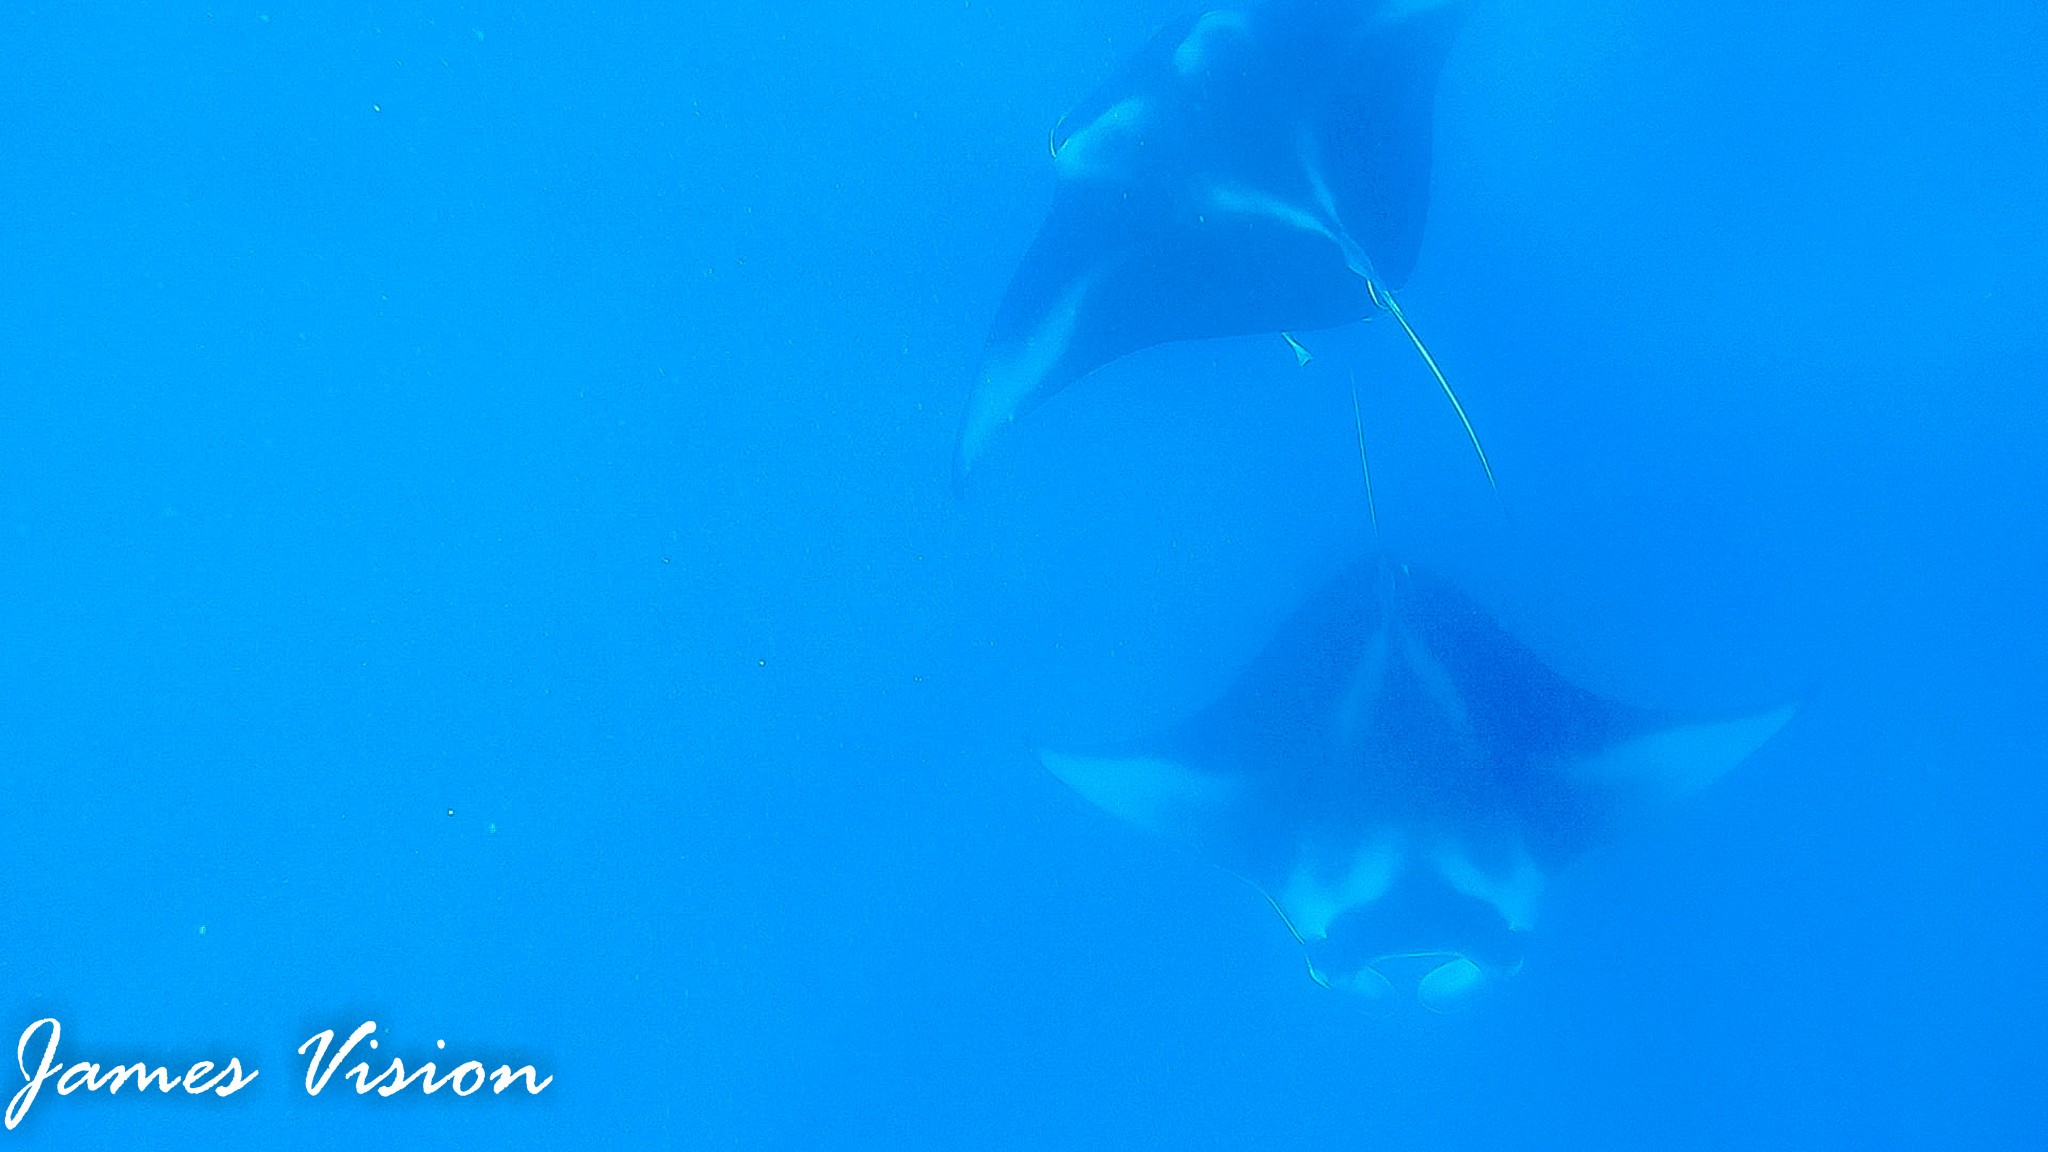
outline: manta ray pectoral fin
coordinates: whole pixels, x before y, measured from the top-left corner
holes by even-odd
[[[1243,38],[1248,33],[1250,25],[1245,13],[1225,10],[1213,10],[1201,15],[1190,32],[1175,48],[1172,59],[1176,72],[1183,77],[1193,76],[1210,68],[1210,56],[1217,40],[1225,34]]]
[[[1057,372],[1072,343],[1075,328],[1093,278],[1087,274],[1073,280],[1023,337],[990,344],[980,379],[970,396],[956,451],[954,473],[955,489],[962,488],[972,467],[1001,430],[1068,381]]]
[[[1041,750],[1037,755],[1044,768],[1098,808],[1146,831],[1168,835],[1188,835],[1205,827],[1234,794],[1234,787],[1228,780],[1204,774],[1174,760],[1156,757],[1101,757],[1073,755]]]
[[[1049,144],[1059,179],[1092,179],[1124,174],[1132,160],[1129,152],[1138,145],[1150,111],[1149,103],[1139,98],[1129,98],[1113,104],[1093,119],[1069,131],[1063,122],[1052,130]]]
[[[1789,706],[1735,720],[1666,728],[1610,748],[1577,764],[1575,771],[1584,780],[1645,794],[1648,799],[1676,798],[1695,792],[1722,776],[1762,746],[1787,723],[1797,708]]]

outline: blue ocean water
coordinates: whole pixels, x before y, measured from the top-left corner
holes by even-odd
[[[261,1077],[230,1099],[45,1092],[3,1142],[29,1147],[1275,1148],[2042,1147],[2044,896],[2048,399],[2048,9],[2015,0],[1890,5],[1492,0],[1475,11],[1443,74],[1429,235],[1402,302],[1461,391],[1501,477],[1498,501],[1400,332],[1381,322],[1310,336],[1307,368],[1272,339],[1180,344],[1129,357],[1031,414],[956,498],[950,453],[990,315],[1052,197],[1045,130],[1178,9],[1167,2],[849,5],[17,4],[0,16],[7,113],[0,188],[0,1041],[56,1017],[66,1062],[241,1060]],[[1470,1014],[1379,1018],[1304,978],[1297,948],[1258,894],[1089,810],[1032,762],[1029,742],[1143,732],[1207,699],[1305,592],[1373,545],[1360,494],[1349,379],[1367,412],[1385,544],[1448,573],[1577,679],[1639,704],[1725,710],[1798,699],[1794,723],[1734,775],[1559,877],[1522,974]],[[302,1040],[373,1019],[386,1055],[533,1064],[556,1079],[539,1097],[307,1095]]]

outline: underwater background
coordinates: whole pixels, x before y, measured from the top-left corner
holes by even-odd
[[[955,497],[950,453],[989,317],[1052,195],[1046,129],[1179,8],[1159,0],[859,4],[10,4],[0,17],[0,841],[0,1042],[54,1015],[69,1059],[253,1062],[262,1078],[229,1100],[45,1093],[4,1143],[26,1147],[1335,1148],[2041,1148],[2044,1116],[2048,506],[2048,7],[2018,0],[1899,4],[1491,0],[1473,13],[1441,82],[1430,231],[1403,300],[1488,442],[1498,501],[1405,338],[1383,322],[1303,336],[1309,366],[1271,338],[1166,346],[1113,365],[1024,421]],[[1729,710],[1800,701],[1793,724],[1726,780],[1559,878],[1521,975],[1470,1013],[1378,1017],[1305,978],[1298,949],[1257,893],[1090,810],[1034,764],[1028,742],[1139,733],[1208,699],[1301,596],[1368,549],[1349,378],[1362,398],[1386,548],[1446,572],[1577,680],[1641,705]],[[534,1063],[557,1079],[540,1097],[307,1097],[300,1041],[375,1018],[388,1052]]]

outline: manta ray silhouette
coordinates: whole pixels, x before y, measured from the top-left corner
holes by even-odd
[[[1708,785],[1772,737],[1792,715],[1788,706],[1734,719],[1703,720],[1618,704],[1568,682],[1451,586],[1416,570],[1367,561],[1349,570],[1304,603],[1216,702],[1162,736],[1105,753],[1039,752],[1040,763],[1089,801],[1134,825],[1185,844],[1264,892],[1302,946],[1316,981],[1392,1003],[1409,997],[1439,1011],[1521,966],[1522,945],[1549,877],[1582,852],[1618,834],[1645,811]]]
[[[1433,107],[1439,74],[1470,0],[1271,0],[1187,16],[1164,29],[1114,78],[1060,122],[1050,140],[1057,181],[1054,205],[999,306],[958,441],[954,476],[961,482],[1001,429],[1068,384],[1133,351],[1166,342],[1335,327],[1383,310],[1395,315],[1442,384],[1443,378],[1390,294],[1409,276],[1420,247],[1429,198]]]

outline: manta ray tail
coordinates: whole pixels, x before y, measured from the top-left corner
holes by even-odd
[[[1371,478],[1364,431],[1354,371],[1350,376],[1351,397],[1354,414],[1354,425],[1364,490],[1370,523],[1375,543],[1380,540],[1380,529],[1373,486]]]
[[[1390,292],[1369,282],[1368,286],[1373,297],[1400,325],[1437,381],[1460,421],[1486,476],[1490,487],[1497,495],[1498,487],[1494,473],[1471,421],[1450,383]]]

